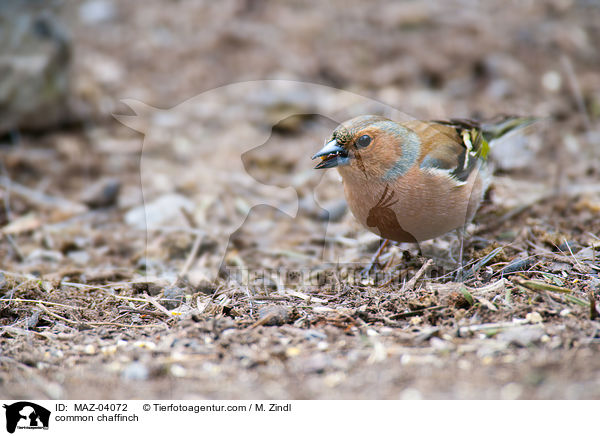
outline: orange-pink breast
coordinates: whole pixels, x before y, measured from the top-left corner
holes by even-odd
[[[457,186],[436,174],[420,171],[417,165],[404,176],[388,184],[379,178],[370,179],[360,172],[348,167],[339,168],[342,176],[346,198],[350,209],[358,221],[369,230],[383,238],[403,242],[415,242],[435,238],[456,229],[464,227],[473,217],[482,199],[485,188],[485,179],[479,171],[474,171],[465,184]]]

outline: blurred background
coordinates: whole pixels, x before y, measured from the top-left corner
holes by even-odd
[[[584,261],[593,262],[600,229],[600,4],[597,0],[385,1],[295,1],[87,0],[76,1],[8,0],[0,3],[0,229],[0,282],[4,295],[37,301],[52,298],[80,308],[79,321],[144,323],[140,315],[121,310],[104,292],[134,296],[147,292],[197,311],[198,298],[216,293],[197,317],[227,314],[246,326],[258,316],[249,294],[265,292],[265,285],[238,291],[223,284],[219,269],[223,264],[243,268],[317,268],[326,262],[365,262],[376,249],[379,239],[361,228],[347,210],[335,171],[316,172],[310,159],[343,116],[396,109],[407,119],[489,118],[499,114],[532,115],[541,118],[526,134],[506,141],[492,154],[497,176],[472,230],[478,235],[468,249],[469,258],[479,259],[506,243],[500,266],[553,249],[568,240],[575,250],[592,247]],[[208,396],[228,397],[261,395],[275,397],[399,397],[409,380],[383,387],[391,371],[372,387],[332,380],[324,389],[318,376],[300,392],[293,382],[265,386],[253,378],[224,393],[214,373],[203,382]],[[505,379],[486,385],[438,388],[424,380],[421,391],[432,397],[496,397]],[[419,270],[416,247],[406,244],[392,249],[385,260],[404,273]],[[51,397],[84,395],[67,371],[67,383],[43,382],[28,391]],[[544,390],[532,385],[517,392],[528,397],[585,396],[583,388],[567,388],[559,383]],[[22,303],[4,310],[3,326],[28,321],[38,310]],[[147,379],[154,373],[124,364],[124,380]],[[596,287],[597,269],[582,278],[574,273],[566,278]],[[246,86],[238,83],[268,79],[309,83],[310,87],[281,82]],[[450,248],[450,239],[432,242],[440,260]],[[357,290],[349,307],[374,303]],[[297,368],[321,366],[327,375],[330,361],[306,361]],[[563,271],[548,257],[545,271],[565,277]],[[38,313],[32,328],[57,319]],[[146,386],[137,395],[163,395],[159,388]],[[283,292],[286,286],[274,278],[266,290]],[[24,360],[18,340],[10,344],[15,359]],[[93,395],[108,395],[104,382],[98,381]],[[22,381],[12,380],[7,392],[17,392]],[[59,365],[63,357],[51,356],[49,365]],[[307,321],[317,314],[310,311],[298,317]],[[177,385],[172,392],[186,392],[185,385]],[[87,335],[80,345],[96,344]],[[148,276],[162,279],[154,288]],[[510,319],[516,311],[492,319]],[[448,314],[447,325],[460,322]]]
[[[488,118],[498,114],[536,115],[541,119],[532,138],[511,140],[494,154],[499,176],[508,171],[512,177],[497,185],[495,203],[505,209],[525,204],[549,192],[598,178],[600,97],[599,55],[595,42],[600,31],[598,3],[592,1],[494,2],[476,4],[468,1],[344,3],[233,1],[220,2],[150,1],[143,6],[112,0],[72,1],[4,1],[1,10],[2,52],[0,106],[4,177],[24,186],[23,196],[14,196],[10,211],[0,211],[2,225],[32,211],[31,190],[57,195],[63,204],[59,214],[51,204],[33,212],[40,222],[61,220],[85,210],[116,204],[125,217],[123,224],[146,228],[137,206],[177,192],[187,198],[169,196],[152,221],[165,224],[181,213],[167,214],[189,199],[214,214],[196,210],[197,218],[213,233],[218,233],[224,216],[238,216],[222,233],[225,240],[252,208],[274,193],[260,192],[252,198],[251,190],[264,184],[295,188],[303,215],[323,216],[322,206],[344,223],[338,234],[354,237],[361,231],[345,212],[342,191],[334,172],[314,172],[309,157],[343,118],[327,119],[334,106],[354,109],[348,115],[370,113],[368,106],[334,90],[340,89],[392,106],[407,118],[442,119],[453,117]],[[331,87],[331,91],[271,87],[250,92],[229,85],[244,81],[266,79],[294,80]],[[113,114],[132,115],[136,110],[121,102],[124,98],[144,103],[139,119],[123,123],[144,133],[145,137],[117,122]],[[144,138],[148,170],[140,185],[140,155]],[[281,209],[296,209],[293,192],[282,193]],[[303,223],[310,235],[324,231],[318,219]],[[361,253],[336,254],[329,261],[361,260]],[[229,210],[218,210],[224,197],[235,200]],[[240,178],[228,180],[231,164]],[[220,164],[221,172],[198,170]],[[262,233],[274,219],[264,216]],[[266,141],[273,130],[268,146],[249,152]],[[22,249],[38,255],[37,246]],[[326,188],[316,188],[325,176]],[[200,95],[185,107],[182,103]],[[238,157],[244,154],[243,169]]]

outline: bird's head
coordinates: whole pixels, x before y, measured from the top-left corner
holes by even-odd
[[[413,147],[403,147],[406,142],[414,141],[414,132],[391,120],[379,116],[367,115],[354,118],[339,125],[321,150],[314,155],[313,159],[318,158],[322,159],[315,168],[319,169],[337,167],[343,175],[348,170],[358,170],[367,177],[385,177],[397,162],[413,163],[417,156],[406,156],[406,151]]]

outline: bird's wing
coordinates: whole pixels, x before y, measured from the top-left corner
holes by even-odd
[[[446,176],[458,185],[464,184],[473,170],[477,168],[481,160],[487,156],[488,146],[479,129],[466,123],[456,124],[453,119],[451,122],[432,122],[410,121],[407,126],[416,132],[421,142],[421,153],[419,164],[422,170],[432,172]]]

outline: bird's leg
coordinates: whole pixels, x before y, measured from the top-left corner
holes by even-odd
[[[463,269],[463,259],[464,239],[464,228],[456,230],[459,241],[459,256],[458,261],[459,265],[457,270],[456,279],[457,282],[462,282],[464,278]]]
[[[384,249],[390,241],[388,239],[384,239],[383,241],[375,253],[372,257],[370,262],[369,265],[362,270],[361,273],[362,276],[368,276],[368,275],[371,271],[376,263],[377,263],[380,256]]]

